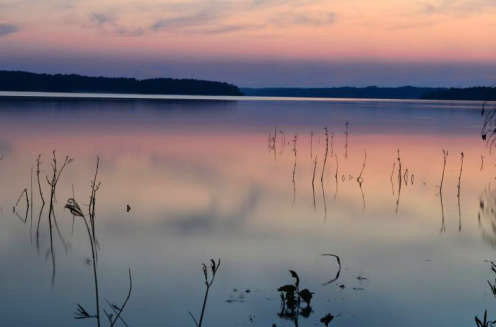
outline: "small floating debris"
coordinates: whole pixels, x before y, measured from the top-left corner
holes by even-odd
[[[342,289],[346,288],[347,287],[343,284],[341,284],[337,286]]]
[[[353,290],[357,291],[361,291],[366,290],[364,288],[360,287],[353,287]]]
[[[129,213],[131,209],[130,205],[128,203],[126,206],[126,212]]]
[[[364,280],[368,280],[368,278],[360,275],[355,278],[360,281]]]
[[[245,299],[245,294],[249,294],[251,291],[248,289],[245,290],[245,292],[239,292],[237,288],[235,288],[232,290],[232,294],[230,294],[228,299],[224,302],[229,303],[244,303]]]
[[[320,319],[320,323],[321,322],[327,327],[328,327],[330,322],[334,319],[334,316],[332,314],[328,313],[328,314]]]

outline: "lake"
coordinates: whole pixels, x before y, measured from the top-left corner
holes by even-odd
[[[0,314],[3,326],[95,326],[95,321],[73,319],[79,303],[89,311],[95,312],[91,247],[84,221],[64,208],[68,198],[75,198],[86,218],[97,159],[100,158],[97,181],[102,182],[95,199],[95,241],[103,325],[108,325],[102,309],[111,311],[106,302],[122,303],[128,291],[128,267],[132,272],[133,292],[122,316],[129,326],[195,326],[187,311],[199,317],[205,288],[201,263],[219,257],[221,264],[209,293],[204,326],[294,326],[294,319],[281,314],[280,286],[296,282],[288,270],[297,271],[301,288],[312,290],[311,312],[298,316],[298,326],[320,326],[320,319],[330,312],[335,317],[330,326],[469,326],[488,309],[489,318],[496,319],[496,302],[486,280],[495,281],[489,261],[495,259],[496,235],[496,161],[486,143],[481,140],[481,102],[317,99],[173,97],[160,99],[129,97],[4,97],[0,99],[0,261]],[[74,159],[61,172],[53,201],[53,214],[49,213],[52,150],[61,169],[66,155]],[[42,208],[38,185],[36,159],[40,153],[40,186],[47,204]]]

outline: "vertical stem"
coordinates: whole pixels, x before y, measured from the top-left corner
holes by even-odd
[[[199,323],[198,327],[199,326],[200,327],[202,326],[202,322],[203,320],[206,307],[207,300],[209,292],[210,287],[211,285],[207,283],[205,284],[207,285],[205,294],[202,306],[202,308]]]
[[[311,131],[310,136],[310,157],[313,158],[313,131]]]
[[[324,129],[326,145],[325,146],[325,151],[323,164],[321,176],[321,182],[323,182],[325,168],[327,160],[328,154],[328,147],[329,143],[328,136],[328,130],[326,126]]]
[[[95,249],[94,240],[92,236],[90,228],[86,219],[86,218],[83,217],[87,230],[90,242],[90,244],[92,255],[93,276],[94,276],[95,297],[96,307],[96,312],[97,326],[100,327],[100,314],[99,293],[98,280],[96,262],[96,256]]]

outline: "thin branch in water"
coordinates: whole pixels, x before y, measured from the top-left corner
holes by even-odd
[[[196,327],[201,327],[203,322],[204,317],[210,288],[212,286],[219,268],[221,263],[219,258],[217,262],[213,259],[210,259],[210,265],[207,269],[207,265],[204,263],[202,263],[202,269],[204,277],[204,282],[206,287],[203,302],[200,316],[198,321],[191,312],[188,312],[190,316],[194,322]]]
[[[461,214],[461,199],[460,201],[461,195],[461,179],[463,170],[464,154],[462,151],[460,154],[460,167],[458,179],[457,190],[457,202],[458,206],[459,224],[459,231],[460,233],[462,229]]]
[[[120,307],[118,312],[113,320],[110,325],[110,327],[114,327],[115,323],[117,322],[120,317],[130,298],[132,291],[132,278],[131,269],[129,269],[129,288],[128,293],[123,303]]]
[[[395,207],[395,213],[398,214],[399,210],[400,199],[402,187],[402,164],[400,155],[400,151],[401,150],[397,149],[397,153],[398,171],[398,186],[396,202]]]
[[[443,199],[443,192],[442,194],[443,189],[445,173],[447,159],[448,155],[448,151],[443,149],[442,151],[443,157],[443,167],[440,185],[439,190],[440,201],[441,207],[441,219],[442,217],[440,233],[441,232],[442,233],[446,231],[446,227],[444,210]]]
[[[408,186],[408,174],[409,170],[410,169],[406,168],[404,173],[403,176],[405,187]]]
[[[442,191],[444,183],[445,172],[447,159],[448,155],[448,151],[443,149],[442,151],[443,157],[443,166],[441,179],[439,188],[439,192],[442,193]]]
[[[330,134],[331,138],[330,137],[331,141],[330,143],[331,145],[331,154],[330,152],[331,158],[334,154],[334,132],[333,132]]]
[[[333,257],[335,258],[338,265],[338,270],[334,278],[324,283],[321,284],[324,286],[325,286],[333,283],[339,279],[342,267],[341,262],[341,260],[339,256],[334,254],[322,254],[322,256],[328,256]]]
[[[312,184],[313,198],[313,202],[314,210],[316,210],[316,205],[315,192],[315,188],[314,181],[315,183],[315,178],[317,163],[317,156],[315,156],[314,160],[314,164],[312,180]]]
[[[335,182],[335,189],[334,200],[336,200],[338,191],[338,183],[339,183],[338,179],[339,167],[339,163],[337,154],[335,154],[336,168],[334,176]]]
[[[367,153],[368,152],[364,151],[364,159],[362,165],[361,170],[358,177],[356,178],[357,182],[361,185],[363,182],[363,173],[365,168],[366,168]]]
[[[37,182],[40,196],[42,204],[40,208],[37,225],[36,232],[36,245],[38,253],[39,253],[40,246],[39,241],[39,234],[41,219],[43,211],[45,205],[45,201],[42,190],[40,180],[40,170],[41,154],[39,154],[36,160],[36,170]]]
[[[481,163],[480,170],[481,172],[484,168],[484,157],[485,156],[481,155]]]
[[[345,123],[345,159],[349,158],[348,157],[349,138],[349,134],[350,124],[347,120]]]
[[[32,241],[33,219],[33,208],[34,204],[33,193],[33,169],[31,166],[30,173],[30,196],[31,200],[30,215],[30,241],[32,245]]]
[[[55,150],[52,150],[52,160],[51,164],[52,170],[52,174],[50,179],[46,175],[46,180],[50,188],[50,197],[48,217],[49,223],[50,245],[50,250],[52,262],[52,286],[55,281],[55,254],[53,234],[53,224],[57,229],[60,237],[61,235],[55,216],[54,203],[56,200],[56,188],[61,176],[63,171],[69,164],[73,162],[73,158],[66,156],[62,165],[59,169],[57,165],[57,160]],[[61,239],[67,251],[67,246],[64,239],[62,237]]]
[[[296,190],[295,176],[296,172],[297,148],[297,135],[295,135],[293,139],[293,145],[294,161],[292,173],[293,194],[292,202],[293,206],[295,202]]]
[[[390,181],[392,189],[392,193],[394,197],[395,194],[394,187],[394,183],[393,179],[396,166],[396,161],[394,161],[393,164],[391,173],[390,177]]]
[[[313,158],[313,129],[310,133],[310,158]]]
[[[325,150],[323,162],[321,177],[321,183],[323,183],[324,173],[328,155],[328,151],[329,141],[328,131],[327,127],[324,127],[325,143]]]
[[[20,194],[14,206],[13,207],[13,213],[15,213],[18,218],[24,223],[26,223],[28,218],[28,214],[30,209],[30,205],[29,198],[27,191],[27,188],[24,188]],[[23,197],[25,198],[26,202],[26,206],[25,217],[23,218],[17,213],[16,208],[18,207],[19,203]]]
[[[357,176],[356,180],[359,186],[361,193],[363,206],[362,207],[363,211],[365,209],[366,205],[365,199],[365,195],[363,189],[363,184],[364,180],[363,177],[363,173],[366,167],[367,156],[367,152],[365,150],[364,153],[364,159],[363,161],[361,170],[358,177]]]
[[[93,239],[95,245],[98,247],[98,242],[96,237],[95,228],[95,212],[96,198],[96,194],[99,189],[101,185],[101,183],[97,181],[98,172],[99,170],[100,159],[97,155],[96,167],[94,177],[91,183],[90,188],[90,196],[88,209],[88,213],[90,221],[91,231],[91,235]]]
[[[72,220],[71,235],[74,235],[74,229],[75,219],[75,215],[73,215]],[[72,189],[72,199],[75,199],[75,197],[74,184],[71,185]]]
[[[114,313],[115,314],[117,314],[120,309],[118,306],[110,302],[110,301],[106,299],[104,300],[108,303],[107,304],[111,309]],[[122,323],[124,326],[128,327],[128,325],[127,323],[122,316],[122,313],[119,317],[119,319]],[[108,316],[109,316],[107,312],[106,314]],[[110,322],[112,320],[110,319],[109,319]],[[112,314],[112,316],[111,318],[114,316]]]
[[[325,187],[323,181],[321,180],[322,195],[323,199],[324,215],[324,221],[326,221],[327,217],[327,208],[325,192]]]

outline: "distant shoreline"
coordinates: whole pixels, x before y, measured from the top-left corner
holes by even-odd
[[[122,94],[122,98],[129,98],[129,95],[147,95],[149,99],[167,95],[188,96],[245,96],[260,97],[324,99],[381,99],[426,100],[454,100],[477,101],[496,101],[496,87],[441,88],[408,86],[394,87],[379,87],[375,86],[363,87],[294,88],[240,88],[232,84],[221,82],[191,79],[156,78],[139,80],[134,78],[104,77],[92,77],[73,74],[69,75],[59,74],[39,74],[21,71],[0,71],[0,91],[13,92],[36,92],[74,94],[103,94],[107,96],[97,96],[98,98],[111,97],[118,98],[114,95]]]
[[[103,93],[144,94],[169,94],[192,95],[233,95],[240,96],[242,94],[238,87],[234,85],[222,82],[190,79],[157,78],[140,80],[133,78],[107,77],[92,77],[73,74],[69,75],[65,74],[42,74],[20,71],[0,71],[0,90],[5,91],[55,92],[59,92],[70,93],[74,92],[89,93]]]
[[[480,87],[458,88],[436,88],[407,86],[397,87],[382,87],[370,86],[368,87],[343,87],[321,88],[241,88],[241,91],[248,96],[266,96],[289,97],[306,97],[311,98],[315,97],[328,98],[381,99],[408,99],[431,100],[456,100],[479,101],[496,101],[496,87]]]
[[[387,102],[396,103],[440,103],[451,104],[455,102],[461,104],[465,103],[470,104],[482,104],[484,101],[476,100],[440,100],[418,99],[396,99],[374,98],[329,98],[307,97],[291,97],[287,96],[283,97],[245,96],[219,96],[197,95],[172,95],[150,94],[130,94],[118,93],[116,94],[106,93],[46,92],[8,91],[0,91],[0,101],[6,100],[9,101],[13,100],[26,101],[32,100],[41,101],[125,101],[129,100],[146,101],[277,101],[290,102],[294,101],[309,102],[331,102],[336,103],[365,102],[372,102],[383,103]]]

